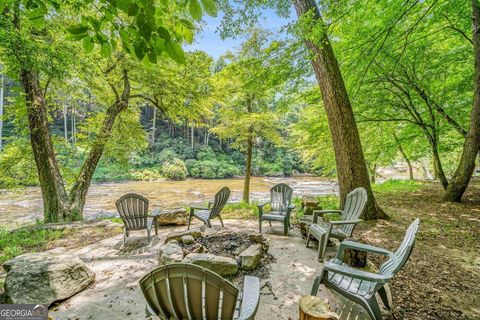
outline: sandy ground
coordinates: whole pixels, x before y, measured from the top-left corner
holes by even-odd
[[[122,235],[106,239],[75,251],[96,274],[96,280],[90,287],[71,298],[51,308],[53,319],[96,319],[100,320],[145,319],[145,302],[137,281],[151,269],[157,267],[158,248],[163,244],[165,235],[174,230],[184,230],[185,226],[174,228],[164,228],[159,230],[159,236],[148,247],[142,238],[142,234],[134,235],[129,239],[129,245],[122,249]],[[302,295],[309,294],[314,278],[322,266],[316,259],[316,249],[306,248],[299,232],[293,229],[288,236],[282,236],[282,226],[278,225],[271,229],[266,226],[264,235],[270,242],[270,252],[278,261],[271,265],[270,278],[261,279],[261,300],[256,319],[298,319],[298,301]],[[330,305],[341,315],[341,319],[368,319],[363,310],[354,304],[348,303],[322,286],[318,296],[329,300]],[[256,230],[258,221],[246,221],[226,220],[226,228],[233,230]],[[326,255],[334,255],[334,248],[330,248]]]

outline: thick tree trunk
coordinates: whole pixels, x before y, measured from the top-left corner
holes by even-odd
[[[408,167],[409,177],[410,180],[414,180],[413,172],[413,168],[410,160],[403,148],[400,141],[395,133],[394,132],[393,136],[396,144],[399,150],[399,151],[407,164]]]
[[[380,209],[375,200],[371,187],[358,132],[353,112],[339,67],[327,34],[325,25],[316,2],[312,0],[292,0],[299,18],[312,11],[315,23],[321,28],[312,25],[304,31],[306,45],[314,55],[311,62],[321,91],[324,105],[327,115],[335,152],[336,166],[339,183],[341,202],[343,204],[347,194],[357,187],[364,187],[368,195],[368,201],[363,214],[363,219],[375,219],[387,217],[385,213]],[[324,30],[315,40],[311,38],[310,34],[318,34],[319,30]]]
[[[49,130],[47,112],[44,97],[39,82],[38,76],[34,71],[21,70],[20,75],[21,82],[24,90],[27,108],[31,144],[37,169],[43,200],[45,222],[55,222],[60,220],[69,218],[67,195],[55,155],[52,141]]]
[[[75,218],[81,219],[89,187],[97,165],[103,154],[106,145],[112,133],[114,123],[119,113],[125,110],[128,106],[130,94],[130,86],[128,78],[128,74],[126,70],[124,70],[124,87],[122,95],[118,97],[114,104],[107,109],[106,115],[103,124],[93,145],[72,188],[69,195],[70,201],[70,210]]]
[[[251,174],[252,159],[253,151],[253,138],[250,134],[250,136],[247,141],[246,159],[245,164],[245,175],[244,182],[243,197],[243,201],[247,203],[249,203],[250,186]]]
[[[472,15],[473,21],[472,25],[473,31],[472,39],[474,48],[474,65],[475,69],[474,90],[474,96],[472,109],[470,117],[470,126],[464,141],[464,145],[460,161],[447,189],[444,196],[445,200],[450,201],[459,202],[468,186],[475,167],[475,161],[480,145],[480,5],[477,0],[472,0]]]

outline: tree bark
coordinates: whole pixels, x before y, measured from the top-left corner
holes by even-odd
[[[116,101],[107,110],[105,119],[98,135],[83,165],[79,175],[76,180],[70,192],[69,198],[70,210],[75,218],[81,218],[87,195],[90,184],[97,165],[101,158],[105,149],[105,146],[111,136],[114,123],[119,113],[125,110],[128,106],[130,95],[130,85],[127,70],[123,70],[124,88],[121,96],[117,97]]]
[[[245,164],[245,175],[244,182],[243,197],[243,201],[247,203],[249,203],[250,186],[251,174],[252,159],[253,151],[253,137],[250,135],[247,141],[246,159]]]
[[[308,30],[304,30],[306,45],[314,55],[311,62],[319,85],[330,128],[335,154],[336,166],[339,184],[341,203],[343,204],[348,193],[358,187],[363,187],[367,191],[368,201],[363,214],[364,219],[371,219],[386,218],[386,215],[376,202],[371,187],[366,164],[364,158],[358,131],[346,88],[334,53],[326,31],[326,27],[315,0],[292,0],[299,18],[312,11],[314,20],[317,26],[309,25]],[[318,25],[322,31],[318,39],[313,40],[307,35],[319,31]]]
[[[20,78],[25,94],[30,134],[30,139],[38,174],[42,194],[44,210],[44,218],[45,222],[56,222],[60,220],[69,218],[67,195],[55,155],[53,144],[49,130],[47,113],[44,96],[39,83],[38,75],[36,72],[23,69],[20,72]]]
[[[63,103],[63,107],[64,125],[64,138],[67,143],[68,143],[68,123],[67,108],[67,104],[65,100]]]
[[[473,104],[470,117],[470,125],[464,143],[462,154],[456,170],[444,195],[444,199],[448,201],[459,202],[468,186],[475,167],[475,161],[480,145],[480,5],[477,0],[472,0],[472,38],[474,50],[474,65],[475,69],[474,88],[474,95]]]
[[[414,180],[413,172],[413,168],[410,160],[403,148],[396,134],[394,132],[393,136],[396,144],[399,150],[399,151],[407,164],[408,167],[409,177],[410,180]]]
[[[156,127],[157,109],[158,108],[154,106],[153,109],[152,132],[152,139],[151,141],[152,145],[155,143]]]

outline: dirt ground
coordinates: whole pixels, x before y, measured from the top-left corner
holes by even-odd
[[[391,282],[391,288],[395,309],[386,319],[480,319],[480,183],[476,182],[470,187],[462,203],[445,203],[441,198],[443,193],[438,184],[429,184],[419,191],[393,194],[377,194],[377,200],[390,216],[390,220],[373,223],[362,223],[355,231],[356,236],[362,237],[372,244],[394,250],[398,246],[408,225],[416,218],[420,217],[420,226],[415,247],[409,261],[402,270]]]

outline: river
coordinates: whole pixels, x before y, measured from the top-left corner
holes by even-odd
[[[155,181],[135,181],[116,183],[105,183],[93,184],[89,190],[83,216],[88,219],[103,215],[109,215],[116,212],[115,201],[124,194],[132,192],[141,194],[150,200],[150,208],[171,208],[203,203],[213,198],[213,196],[221,187],[228,186],[232,191],[230,202],[241,201],[243,185],[243,179],[189,179],[182,181],[161,180]],[[37,219],[41,219],[43,210],[41,193],[39,187],[31,187],[16,191],[0,191],[0,226],[12,227],[33,222]],[[284,182],[290,185],[294,191],[294,197],[305,195],[328,195],[335,194],[338,190],[336,181],[317,177],[284,177],[280,178],[266,177],[253,177],[251,183],[251,200],[256,201],[267,199],[269,195],[269,188],[278,183]]]

